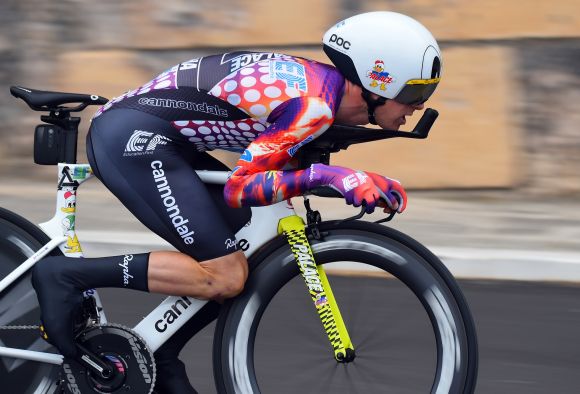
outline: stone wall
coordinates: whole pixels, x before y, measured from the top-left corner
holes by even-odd
[[[561,0],[556,7],[546,0],[529,0],[525,5],[500,1],[434,0],[389,1],[367,0],[296,0],[292,2],[245,0],[199,1],[177,0],[157,1],[69,0],[52,1],[30,0],[3,0],[0,8],[0,173],[44,174],[54,170],[31,165],[32,131],[39,117],[9,95],[8,86],[17,84],[38,89],[70,91],[99,94],[110,98],[141,84],[169,66],[193,57],[242,48],[292,53],[328,62],[320,48],[320,39],[326,28],[343,17],[370,10],[394,10],[412,15],[429,27],[441,43],[444,59],[444,79],[429,105],[442,113],[427,141],[386,141],[352,148],[336,156],[335,162],[357,168],[373,170],[402,180],[406,186],[417,188],[513,188],[527,192],[543,194],[580,193],[580,103],[580,3],[576,0]],[[86,120],[82,125],[83,138],[87,124]],[[91,111],[84,111],[87,120]]]

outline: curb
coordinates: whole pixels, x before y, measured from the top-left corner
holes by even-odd
[[[469,279],[515,280],[534,281],[580,282],[580,252],[556,252],[525,250],[491,250],[475,248],[463,248],[431,247],[432,252],[442,260],[455,277]]]

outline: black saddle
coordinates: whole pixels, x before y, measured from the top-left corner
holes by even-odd
[[[89,105],[102,105],[108,102],[108,99],[100,96],[83,94],[55,92],[35,90],[19,86],[13,86],[9,89],[13,97],[20,98],[26,102],[31,109],[38,111],[54,111],[64,109],[61,105],[73,103],[79,103],[79,106],[72,108],[65,108],[71,111],[79,111],[85,108]]]

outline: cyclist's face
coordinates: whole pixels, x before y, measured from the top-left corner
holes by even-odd
[[[339,124],[352,125],[363,125],[368,123],[368,119],[367,104],[362,96],[362,90],[359,86],[352,83],[347,80],[343,97],[334,120]],[[378,124],[383,128],[398,130],[400,126],[406,123],[405,117],[411,115],[416,110],[423,110],[424,104],[414,105],[408,105],[399,103],[392,99],[387,101],[384,105],[378,106],[375,110],[375,118]],[[371,97],[376,100],[379,96],[371,93]]]
[[[398,103],[396,100],[388,100],[385,104],[376,108],[375,111],[375,118],[378,124],[381,128],[397,130],[406,123],[406,116],[411,116],[415,110],[421,110],[424,108],[424,104],[412,105]]]

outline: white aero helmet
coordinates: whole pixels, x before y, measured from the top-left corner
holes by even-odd
[[[440,79],[442,66],[440,49],[434,37],[424,26],[414,19],[399,13],[378,11],[360,14],[341,21],[327,31],[323,39],[323,50],[345,78],[363,88],[365,99],[369,102],[369,91],[385,98],[375,102],[373,108],[384,103],[389,98],[404,104],[420,104],[426,101],[434,91]]]

